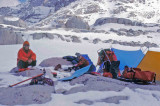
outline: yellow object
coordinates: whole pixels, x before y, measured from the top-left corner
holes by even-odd
[[[138,68],[142,68],[140,69],[144,71],[149,71],[157,73],[156,74],[156,80],[159,80],[160,82],[160,52],[148,51],[141,62],[138,66]]]

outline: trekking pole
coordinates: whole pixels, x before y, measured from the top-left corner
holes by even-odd
[[[25,80],[12,85],[9,85],[9,87],[12,87],[22,83],[35,78],[39,77],[43,75],[45,75],[46,72],[44,68],[43,71],[43,73],[38,75]]]

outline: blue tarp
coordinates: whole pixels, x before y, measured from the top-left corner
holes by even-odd
[[[124,66],[126,66],[126,65],[130,67],[137,67],[143,58],[144,56],[143,52],[141,50],[133,51],[128,51],[120,50],[112,48],[112,52],[113,50],[114,52],[117,57],[117,58],[120,62],[120,67],[119,65],[120,70],[124,70]]]
[[[91,70],[89,71],[95,72],[96,71],[96,67],[95,66],[87,54],[82,54],[82,55],[85,59],[89,61],[89,65],[93,65]]]
[[[87,60],[88,60],[90,65],[94,64],[93,63],[87,54],[82,54],[83,57]]]
[[[65,78],[59,80],[61,81],[66,81],[70,80],[74,78],[76,78],[84,74],[89,71],[89,70],[91,66],[90,64],[89,66],[87,66],[83,68],[78,70],[74,73],[73,72],[72,76]]]

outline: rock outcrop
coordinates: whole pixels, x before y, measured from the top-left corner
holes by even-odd
[[[71,17],[66,23],[65,26],[66,28],[70,28],[83,29],[90,29],[89,25],[87,24],[89,23],[84,22],[80,17],[75,16]]]
[[[22,36],[16,34],[12,29],[6,28],[0,28],[0,45],[4,45],[17,44],[21,44],[25,41],[22,39]]]

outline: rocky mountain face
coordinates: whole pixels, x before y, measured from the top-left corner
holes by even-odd
[[[25,22],[22,20],[16,17],[13,17],[9,16],[11,17],[7,16],[9,17],[0,16],[0,24],[10,25],[18,27],[23,27],[23,28],[27,27]]]
[[[29,0],[25,3],[21,4],[16,7],[13,8],[7,7],[0,8],[0,15],[7,16],[15,16],[20,18],[28,23],[28,25],[30,25],[34,24],[47,17],[52,13],[53,13],[61,8],[66,6],[70,4],[70,3],[76,1],[74,0]]]
[[[21,4],[16,7],[13,8],[7,7],[0,8],[0,15],[6,16],[10,15],[13,16],[17,16],[28,23],[30,25],[37,23],[38,23],[38,26],[42,26],[50,24],[65,24],[66,20],[67,19],[71,16],[80,16],[91,25],[93,25],[95,21],[99,18],[106,17],[111,17],[124,18],[144,23],[159,23],[160,15],[159,6],[160,2],[157,0],[28,0],[28,2]]]
[[[4,45],[15,44],[22,44],[24,42],[21,35],[20,37],[16,32],[15,34],[14,30],[8,28],[4,28],[0,27],[0,45]]]
[[[64,8],[62,8],[57,11],[53,14],[36,24],[38,26],[44,26],[48,25],[55,26],[52,24],[58,23],[58,25],[60,25],[65,24],[68,19],[73,16],[79,16],[87,22],[88,22],[89,25],[93,25],[96,21],[97,19],[107,17],[116,18],[120,18],[129,19],[132,21],[136,21],[142,23],[159,23],[160,15],[159,7],[158,4],[160,4],[158,1],[148,0],[78,0],[75,2],[73,2],[69,5]]]

